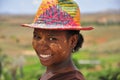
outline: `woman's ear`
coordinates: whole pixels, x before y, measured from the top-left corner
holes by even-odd
[[[77,45],[78,39],[78,35],[74,34],[76,35],[71,36],[69,40],[69,42],[71,49],[75,49],[73,48]]]

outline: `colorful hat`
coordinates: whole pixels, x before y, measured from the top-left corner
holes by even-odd
[[[90,27],[81,27],[80,20],[80,11],[78,5],[72,0],[42,0],[42,2],[37,12],[33,23],[31,24],[22,24],[22,26],[26,27],[37,28],[42,29],[57,30],[92,30],[93,28],[89,26]]]

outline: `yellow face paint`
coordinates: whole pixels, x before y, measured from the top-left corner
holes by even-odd
[[[64,40],[64,44],[65,43],[68,41]]]
[[[59,49],[63,49],[62,48],[60,44],[58,45]]]
[[[57,51],[58,47],[58,44],[52,43],[51,42],[50,47],[51,49],[55,51]]]
[[[63,55],[66,54],[66,50],[65,52],[64,50]]]

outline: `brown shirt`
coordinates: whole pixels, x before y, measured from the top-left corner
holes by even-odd
[[[75,70],[73,71],[72,71],[64,73],[60,73],[55,75],[48,79],[49,80],[85,80],[83,76],[79,71]],[[39,78],[39,80],[40,80],[40,79]]]

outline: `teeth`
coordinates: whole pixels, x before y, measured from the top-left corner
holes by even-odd
[[[41,57],[46,58],[50,57],[52,55],[46,55],[40,54]]]

